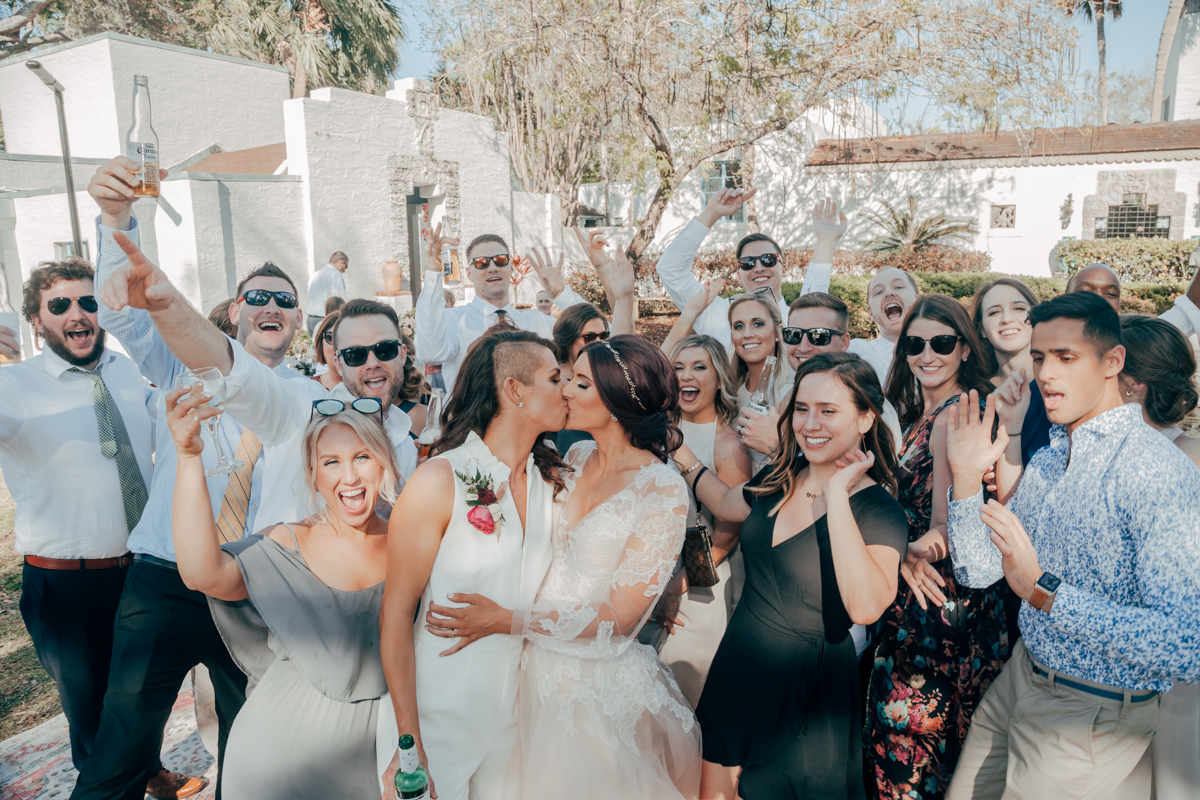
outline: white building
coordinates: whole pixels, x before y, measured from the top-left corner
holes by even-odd
[[[0,259],[14,306],[20,306],[19,288],[38,262],[59,258],[72,238],[53,95],[23,63],[35,58],[63,84],[81,233],[88,253],[94,257],[96,207],[85,191],[95,167],[121,152],[131,120],[133,76],[148,76],[163,167],[171,170],[158,199],[135,204],[143,247],[203,312],[232,295],[240,278],[267,259],[291,274],[304,301],[309,277],[337,249],[348,253],[347,295],[372,298],[384,290],[384,263],[397,262],[407,290],[410,266],[420,263],[419,231],[426,213],[433,224],[443,220],[466,242],[480,233],[499,233],[521,254],[537,243],[558,246],[557,197],[514,191],[506,139],[487,118],[439,108],[427,82],[406,78],[384,97],[328,88],[314,90],[307,99],[290,99],[288,75],[283,68],[110,33],[0,61],[0,98],[8,153],[0,153]],[[522,300],[532,301],[533,279],[521,286]],[[24,349],[32,353],[28,329]]]

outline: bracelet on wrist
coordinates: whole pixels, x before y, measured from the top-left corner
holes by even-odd
[[[685,476],[689,474],[697,469],[702,466],[702,462],[698,459],[698,460],[686,469],[682,470],[681,471],[680,475]]]

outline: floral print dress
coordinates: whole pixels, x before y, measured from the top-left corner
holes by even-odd
[[[866,756],[881,799],[930,800],[942,798],[949,784],[973,714],[986,689],[999,674],[1011,651],[1004,608],[1004,581],[982,590],[956,584],[950,557],[933,565],[945,581],[946,607],[921,610],[906,582],[901,578],[898,596],[882,620],[883,629],[870,676],[865,720]],[[933,498],[933,457],[928,445],[934,421],[958,397],[951,397],[931,415],[909,427],[899,452],[899,498],[908,518],[910,543],[924,535],[930,528]]]

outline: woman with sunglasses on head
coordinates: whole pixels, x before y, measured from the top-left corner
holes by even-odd
[[[689,510],[688,527],[705,526],[714,546],[729,554],[715,563],[718,582],[710,587],[688,585],[688,573],[682,562],[654,612],[654,625],[648,624],[642,642],[660,642],[659,653],[664,664],[671,668],[681,690],[693,708],[697,705],[714,655],[741,594],[744,577],[741,554],[736,545],[740,524],[714,520],[708,508]],[[729,373],[725,349],[716,338],[693,334],[676,343],[668,353],[680,385],[678,411],[672,413],[689,449],[726,484],[737,485],[749,480],[753,472],[748,449],[742,445],[733,426],[737,417],[736,394]]]
[[[425,620],[437,635],[458,640],[448,652],[486,644],[491,636],[508,634],[526,639],[518,694],[519,740],[510,771],[510,794],[513,798],[634,798],[664,800],[696,797],[699,790],[700,732],[688,703],[652,648],[638,643],[637,636],[673,572],[684,540],[688,505],[687,489],[668,456],[682,438],[668,417],[680,394],[673,368],[659,349],[635,336],[623,335],[585,346],[562,393],[569,406],[568,425],[588,431],[595,440],[578,444],[567,453],[566,491],[555,507],[554,557],[534,604],[514,607],[496,603],[496,597],[457,594],[450,598],[468,607],[452,608],[436,605]]]
[[[325,367],[325,371],[319,373],[311,378],[330,391],[342,381],[333,342],[333,332],[339,317],[338,311],[325,316],[315,329],[313,336],[314,346],[314,360]]]
[[[231,655],[256,685],[233,723],[222,769],[222,791],[227,798],[323,800],[333,797],[373,797],[379,786],[375,757],[375,729],[380,700],[387,691],[379,649],[378,620],[386,570],[387,523],[375,513],[378,502],[394,502],[398,471],[391,444],[381,422],[382,403],[374,398],[359,398],[349,407],[337,399],[317,400],[302,439],[305,484],[321,509],[305,520],[275,525],[237,541],[223,543],[213,516],[202,457],[201,421],[220,413],[198,386],[177,388],[166,396],[168,421],[178,454],[172,516],[179,575],[188,587],[208,595],[213,616]]]
[[[883,396],[875,371],[865,360],[846,353],[819,354],[800,366],[780,423],[781,447],[773,462],[748,483],[730,489],[685,447],[676,453],[677,463],[698,496],[717,518],[740,523],[746,576],[742,598],[717,651],[696,713],[704,732],[702,797],[714,799],[863,798],[861,706],[855,649],[849,633],[852,624],[872,624],[895,597],[898,567],[906,541],[906,515],[893,496],[896,466],[890,431],[881,422]]]
[[[951,481],[946,453],[947,410],[964,391],[976,390],[983,399],[991,389],[991,368],[968,314],[956,300],[940,295],[922,295],[910,309],[901,329],[886,394],[897,410],[905,435],[899,451],[898,498],[907,515],[909,546],[900,570],[905,582],[886,614],[870,680],[867,709],[869,779],[874,777],[878,798],[909,797],[919,800],[944,797],[972,716],[984,691],[1001,670],[1011,651],[1001,582],[986,589],[971,589],[957,585],[946,539],[947,493]]]

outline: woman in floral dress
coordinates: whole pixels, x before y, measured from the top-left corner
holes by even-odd
[[[981,697],[1008,658],[1010,650],[1001,583],[985,589],[962,588],[955,582],[945,538],[946,496],[951,480],[945,450],[947,414],[943,413],[961,392],[977,389],[982,399],[992,389],[988,379],[992,371],[965,310],[954,300],[938,295],[925,295],[914,305],[901,331],[887,391],[906,432],[899,453],[899,499],[909,520],[909,551],[901,570],[905,582],[884,619],[869,684],[866,714],[867,780],[876,784],[879,799],[933,800],[944,797],[973,713]]]

